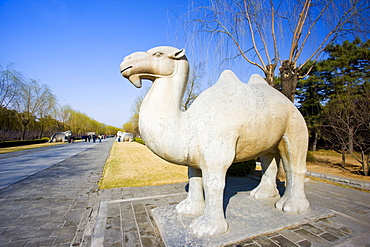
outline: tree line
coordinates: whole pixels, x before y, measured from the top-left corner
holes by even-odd
[[[106,125],[95,120],[83,113],[73,109],[68,105],[59,105],[56,97],[48,86],[25,76],[11,65],[4,66],[0,65],[0,141],[41,139],[43,137],[49,137],[55,133],[71,130],[76,138],[87,132],[95,132],[98,134],[104,134],[111,135],[116,134],[119,129],[115,127]]]

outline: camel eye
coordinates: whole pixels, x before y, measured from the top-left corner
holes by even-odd
[[[162,57],[164,54],[161,52],[155,52],[153,55],[153,56],[158,57]]]

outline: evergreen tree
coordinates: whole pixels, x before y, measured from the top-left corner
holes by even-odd
[[[329,97],[336,97],[339,95],[345,94],[354,95],[361,92],[363,84],[369,83],[370,71],[370,39],[363,43],[358,37],[352,42],[346,41],[339,45],[329,45],[324,51],[329,54],[329,58],[319,63],[319,69],[321,72],[321,77],[325,79],[331,86],[328,91]]]
[[[345,165],[344,154],[348,152],[362,164],[364,174],[369,175],[370,141],[370,99],[369,95],[370,87],[370,40],[363,42],[357,38],[353,42],[346,41],[341,44],[333,45],[329,45],[325,50],[328,56],[327,59],[316,63],[312,69],[311,76],[300,82],[297,99],[300,105],[300,109],[307,121],[312,139],[310,145],[314,148],[319,132],[332,148],[343,153],[343,158],[342,164]]]
[[[307,64],[303,69],[304,73],[311,68],[310,76],[299,82],[296,98],[300,109],[305,118],[309,128],[311,137],[310,144],[311,148],[315,151],[317,140],[320,135],[320,131],[319,127],[321,124],[323,106],[327,105],[330,100],[345,95],[355,95],[362,94],[365,86],[369,85],[370,67],[369,54],[370,40],[363,42],[357,37],[353,42],[346,41],[342,44],[330,45],[324,50],[329,58],[315,63],[313,62]]]

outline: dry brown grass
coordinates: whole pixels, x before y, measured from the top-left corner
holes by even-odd
[[[370,176],[364,176],[359,174],[361,167],[360,163],[354,159],[351,155],[347,154],[346,157],[346,166],[341,168],[341,154],[334,152],[336,151],[324,150],[320,150],[311,153],[315,158],[315,162],[307,162],[307,170],[313,172],[323,173],[338,176],[361,180],[365,181],[370,182]]]
[[[155,155],[144,145],[133,142],[115,142],[111,150],[110,156],[107,161],[105,166],[103,175],[98,186],[103,189],[118,187],[135,187],[155,185],[185,182],[188,180],[187,173],[187,167],[176,165],[165,161]]]

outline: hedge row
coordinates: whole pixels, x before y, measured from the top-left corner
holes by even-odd
[[[11,147],[27,145],[36,144],[44,143],[48,142],[49,138],[45,137],[45,138],[33,140],[24,140],[10,141],[6,141],[0,142],[0,148]]]

